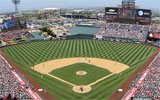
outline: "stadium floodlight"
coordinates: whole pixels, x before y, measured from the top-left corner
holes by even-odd
[[[12,0],[12,1],[15,6],[15,14],[19,13],[18,12],[18,4],[20,4],[20,0]]]

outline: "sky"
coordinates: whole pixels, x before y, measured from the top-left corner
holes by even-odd
[[[46,8],[65,8],[69,7],[78,8],[82,8],[99,7],[116,7],[118,3],[120,5],[122,0],[21,0],[21,3],[19,5],[19,9],[20,11],[31,10],[36,10]],[[136,6],[137,4],[140,8],[151,9],[159,9],[160,11],[160,0],[136,0]],[[0,13],[10,12],[14,12],[14,5],[12,4],[12,0],[0,0]]]

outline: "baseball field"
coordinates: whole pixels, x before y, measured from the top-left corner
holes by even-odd
[[[3,52],[10,58],[19,66],[35,79],[40,85],[44,88],[54,97],[58,100],[77,100],[75,99],[87,100],[91,99],[98,100],[105,100],[109,98],[130,76],[140,66],[155,52],[156,48],[150,47],[143,45],[129,44],[92,40],[65,40],[63,41],[57,41],[37,42],[20,45],[4,48],[3,47]]]

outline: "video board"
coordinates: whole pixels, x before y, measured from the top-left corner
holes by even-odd
[[[151,21],[151,17],[152,13],[151,10],[145,9],[136,9],[121,7],[123,8],[110,7],[106,7],[105,10],[105,19],[108,20],[113,20],[122,22],[126,22],[129,21],[135,23],[139,22],[140,23],[144,23],[149,24]]]
[[[134,10],[133,9],[121,8],[119,10],[119,16],[118,14],[119,18],[134,18],[135,17]]]
[[[21,28],[20,29],[26,28],[26,21],[25,20],[21,20],[19,21],[12,21],[4,22],[1,26],[2,31],[13,29],[17,28],[17,29]]]
[[[1,25],[2,31],[4,29],[8,29],[14,27],[15,27],[15,22],[13,21],[8,21],[10,22],[6,22]]]

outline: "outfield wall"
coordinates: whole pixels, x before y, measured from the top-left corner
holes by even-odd
[[[136,40],[133,40],[125,38],[111,38],[113,37],[104,38],[98,39],[100,38],[95,38],[95,35],[83,34],[76,34],[78,35],[74,35],[65,37],[57,38],[43,39],[32,39],[28,41],[19,42],[15,44],[8,44],[4,46],[1,46],[0,44],[0,47],[12,46],[13,45],[21,44],[33,42],[44,41],[53,41],[57,40],[55,41],[60,40],[67,40],[82,39],[98,40],[109,41],[114,42],[129,43],[133,43],[138,44],[149,45],[145,42],[140,42]],[[154,45],[150,45],[153,46],[158,47],[160,46]]]

